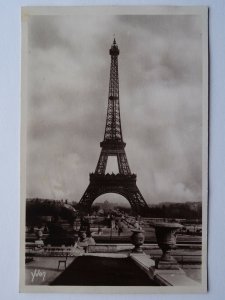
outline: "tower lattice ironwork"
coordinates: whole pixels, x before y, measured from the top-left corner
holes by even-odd
[[[79,203],[79,208],[84,211],[89,211],[94,200],[99,196],[106,193],[118,193],[125,197],[129,202],[133,211],[139,214],[143,214],[147,211],[148,207],[136,184],[136,174],[131,173],[125,151],[126,144],[123,140],[121,125],[119,95],[118,57],[120,52],[117,44],[115,38],[109,52],[111,59],[111,63],[109,85],[108,103],[106,123],[104,136],[104,140],[100,144],[101,148],[102,148],[95,172],[90,174],[90,182],[86,190]],[[116,156],[117,158],[119,174],[105,174],[107,162],[109,156]]]

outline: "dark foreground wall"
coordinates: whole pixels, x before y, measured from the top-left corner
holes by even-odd
[[[67,269],[57,278],[50,285],[73,286],[79,285],[86,286],[153,286],[157,285],[155,282],[151,281],[147,275],[129,258],[118,258],[104,257],[86,256],[82,256],[75,259]]]

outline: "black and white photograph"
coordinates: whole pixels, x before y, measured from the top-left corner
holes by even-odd
[[[25,292],[58,292],[90,293],[95,292],[116,293],[190,293],[207,291],[207,212],[208,190],[208,11],[206,7],[124,6],[101,7],[24,7],[21,12],[22,34],[21,182],[20,273],[20,291]]]

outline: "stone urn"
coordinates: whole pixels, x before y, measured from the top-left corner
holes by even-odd
[[[176,246],[176,231],[184,226],[178,223],[171,223],[161,222],[159,223],[155,223],[153,226],[155,227],[155,231],[157,242],[159,246],[163,253],[161,257],[157,260],[156,261],[156,268],[161,269],[179,269],[179,266],[177,262],[171,255],[171,250],[175,248]]]
[[[141,247],[143,245],[145,238],[144,234],[144,230],[140,229],[133,229],[131,230],[133,233],[131,237],[131,241],[134,246],[135,246],[132,251],[134,253],[143,253],[143,251]]]

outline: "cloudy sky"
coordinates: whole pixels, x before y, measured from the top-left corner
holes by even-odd
[[[94,171],[100,154],[100,143],[103,139],[106,117],[110,64],[109,50],[115,33],[120,52],[119,61],[120,102],[123,136],[126,143],[126,151],[131,171],[137,174],[137,184],[147,203],[158,203],[164,201],[180,202],[201,200],[202,97],[202,33],[200,16],[180,15],[140,15],[136,16],[123,15],[77,16],[31,16],[28,22],[28,61],[27,68],[28,82],[27,163],[27,197],[36,197],[56,199],[66,199],[79,201],[89,182],[89,173]],[[113,169],[113,162],[108,165]]]

